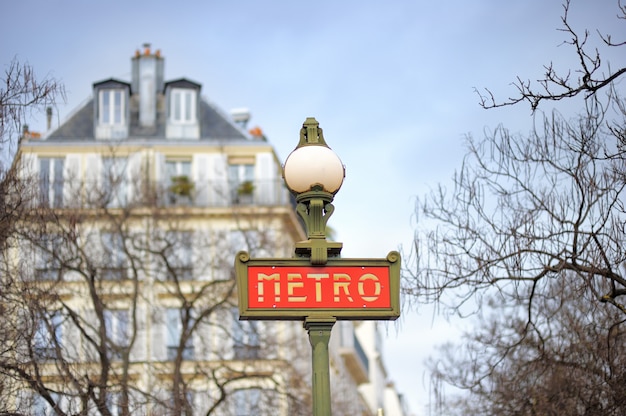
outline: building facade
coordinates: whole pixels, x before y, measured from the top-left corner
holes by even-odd
[[[110,78],[93,84],[93,96],[60,126],[41,138],[25,135],[17,155],[22,188],[15,195],[24,212],[3,258],[4,285],[15,289],[3,295],[3,310],[13,314],[0,333],[12,342],[0,356],[4,377],[0,390],[7,411],[26,414],[179,415],[306,415],[311,413],[311,358],[307,335],[299,322],[239,321],[232,263],[236,252],[243,249],[255,257],[291,257],[296,241],[307,239],[281,176],[281,165],[273,148],[258,130],[245,131],[246,112],[228,115],[201,97],[201,84],[185,78],[165,81],[163,57],[147,45],[131,58],[131,82]],[[343,322],[337,324],[330,342],[334,415],[404,415],[397,393],[389,387],[382,359],[382,342],[375,322]]]

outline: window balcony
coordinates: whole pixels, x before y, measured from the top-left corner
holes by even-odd
[[[168,272],[167,279],[169,281],[193,281],[193,266],[181,266],[179,267],[174,267]]]
[[[39,267],[35,268],[35,274],[36,280],[41,281],[54,281],[59,280],[62,275],[62,272],[60,268],[52,265],[48,267]]]
[[[194,346],[189,345],[182,348],[182,359],[187,361],[189,360],[193,360],[195,355],[194,352]],[[173,361],[176,357],[178,352],[179,346],[167,346],[167,361]]]
[[[260,359],[260,345],[255,345],[235,344],[233,348],[234,348],[234,358],[239,360]]]
[[[260,180],[231,183],[227,181],[200,181],[180,183],[173,183],[169,180],[158,183],[151,183],[138,180],[134,184],[125,180],[105,185],[74,181],[64,189],[62,183],[55,183],[55,190],[52,198],[50,189],[41,184],[37,198],[33,200],[33,206],[58,208],[111,208],[138,207],[144,206],[169,208],[174,207],[231,207],[292,205],[294,200],[281,179]]]
[[[118,281],[125,280],[129,277],[127,268],[123,266],[113,266],[111,267],[105,267],[100,269],[100,276],[102,280],[114,281]]]
[[[239,182],[219,181],[212,181],[180,182],[160,184],[156,186],[157,203],[162,206],[222,207],[235,206],[263,206],[286,205],[291,203],[289,191],[284,187],[284,181],[280,180],[260,180]]]

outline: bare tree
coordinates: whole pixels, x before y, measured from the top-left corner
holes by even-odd
[[[425,228],[416,234],[416,263],[406,288],[421,301],[433,301],[461,315],[494,311],[496,315],[481,324],[477,333],[467,335],[467,354],[447,357],[443,369],[438,365],[436,375],[472,393],[462,401],[464,406],[481,403],[479,414],[552,414],[530,408],[516,413],[515,408],[524,397],[539,397],[550,404],[550,394],[559,394],[578,411],[567,414],[594,414],[592,408],[608,410],[608,414],[620,414],[624,412],[622,396],[612,386],[624,377],[623,356],[626,288],[624,239],[626,168],[623,154],[625,114],[622,110],[610,124],[605,121],[607,110],[592,100],[585,113],[570,122],[558,114],[537,118],[534,130],[528,137],[514,135],[501,126],[480,141],[467,137],[468,153],[450,191],[441,186],[420,201],[418,210]],[[557,382],[560,377],[567,377],[602,398],[598,403],[587,403],[576,388],[569,391]],[[610,366],[592,362],[595,353],[609,361],[615,359]],[[536,391],[530,396],[520,387],[528,379]],[[623,102],[613,95],[613,110],[624,109]]]
[[[65,91],[63,85],[53,78],[49,77],[38,79],[35,74],[34,69],[27,63],[21,63],[15,58],[8,65],[0,81],[0,142],[3,146],[3,152],[7,152],[0,160],[4,163],[10,162],[11,149],[16,149],[22,133],[22,128],[25,124],[26,117],[55,106],[58,98],[65,99]],[[6,171],[8,166],[0,165],[0,172]]]
[[[22,206],[22,198],[17,198],[25,189],[19,189],[21,182],[17,180],[16,173],[12,166],[13,156],[23,132],[23,127],[27,116],[40,112],[55,105],[58,98],[65,99],[65,91],[63,85],[53,78],[49,77],[42,79],[37,78],[32,67],[26,63],[21,63],[14,59],[9,63],[0,79],[0,250],[4,245],[7,237],[11,231],[10,226],[15,223]],[[14,193],[10,198],[9,193]]]
[[[433,408],[440,414],[531,415],[621,415],[626,409],[624,385],[626,301],[626,260],[622,246],[625,238],[624,190],[626,183],[625,146],[626,107],[615,82],[626,72],[626,68],[612,68],[592,44],[591,32],[577,33],[570,21],[571,1],[565,0],[560,30],[569,37],[564,43],[574,49],[578,67],[560,73],[552,63],[545,66],[545,77],[535,83],[516,78],[517,95],[499,103],[489,90],[479,94],[482,108],[493,108],[528,102],[534,114],[534,125],[530,135],[514,135],[501,125],[480,141],[468,135],[466,158],[454,177],[452,190],[441,185],[418,202],[419,229],[416,233],[412,271],[407,274],[406,288],[410,298],[435,303],[449,313],[474,316],[476,325],[465,330],[462,339],[448,345],[439,356],[429,361],[437,396]],[[582,95],[586,107],[581,115],[570,119],[559,114],[543,115],[534,112],[542,102],[561,100]],[[626,44],[612,39],[611,35],[598,32],[601,45],[615,49]],[[618,1],[618,19],[626,19],[626,8]],[[456,394],[449,396],[445,386],[454,386]]]
[[[490,90],[485,88],[483,92],[477,90],[480,100],[480,105],[485,109],[513,105],[523,102],[529,103],[534,112],[543,101],[558,101],[580,95],[587,99],[595,96],[599,91],[611,86],[613,82],[626,73],[626,67],[611,68],[610,63],[602,60],[600,51],[597,47],[589,46],[591,33],[588,29],[579,34],[570,23],[570,16],[571,0],[565,0],[561,20],[562,25],[559,29],[568,37],[563,43],[573,48],[578,66],[574,69],[565,72],[557,70],[553,62],[544,65],[545,73],[543,78],[533,82],[518,76],[513,83],[518,94],[503,101],[498,101]],[[598,29],[596,34],[603,45],[609,48],[618,48],[626,45],[626,39],[614,40],[610,33],[601,33]],[[616,18],[626,21],[626,6],[618,0]]]
[[[243,403],[255,403],[250,414],[275,414],[276,407],[288,405],[291,415],[308,414],[308,374],[299,374],[282,350],[293,350],[292,360],[298,358],[294,345],[307,344],[303,333],[276,330],[273,326],[238,321],[232,261],[235,252],[245,247],[252,253],[262,244],[266,250],[272,241],[280,241],[280,236],[255,215],[238,213],[238,230],[215,227],[190,228],[187,218],[194,207],[164,207],[162,189],[141,179],[125,185],[117,169],[110,169],[100,186],[74,178],[63,195],[70,208],[56,207],[55,202],[41,196],[37,181],[27,182],[36,188],[26,195],[33,196],[11,235],[9,249],[2,251],[0,304],[5,318],[0,324],[0,414],[30,414],[41,410],[59,415],[90,414],[113,415],[148,414],[152,415],[181,414],[229,415]],[[132,199],[119,189],[133,187]]]
[[[19,143],[26,117],[54,105],[59,97],[64,99],[64,86],[53,78],[47,77],[42,80],[37,78],[32,67],[26,63],[21,63],[14,59],[8,65],[0,78],[0,254],[4,265],[8,259],[8,247],[7,242],[15,230],[14,226],[22,219],[23,212],[30,197],[29,192],[33,189],[27,182],[19,178],[13,160],[14,152]],[[3,267],[0,271],[0,314],[3,318],[0,327],[0,356],[4,357],[11,352],[20,352],[17,348],[23,336],[23,328],[14,321],[5,318],[20,316],[19,302],[22,294],[15,291],[15,286]],[[0,377],[0,398],[16,397],[18,393],[16,386],[10,379]]]
[[[465,391],[470,391],[470,395],[449,396],[441,402],[440,414],[523,415],[623,415],[626,411],[626,388],[624,382],[626,364],[624,318],[621,311],[603,306],[568,272],[560,279],[552,279],[544,296],[538,297],[533,306],[534,323],[529,328],[526,318],[515,305],[506,305],[494,296],[491,310],[485,312],[479,328],[474,332],[466,334],[462,346],[447,344],[440,357],[431,360],[430,366],[435,378]]]
[[[584,279],[605,281],[608,285],[602,292],[590,285],[597,294],[597,298],[626,312],[618,299],[626,294],[626,282],[621,273],[624,259],[620,247],[623,236],[623,193],[625,184],[624,159],[620,152],[623,136],[605,127],[603,113],[597,107],[570,124],[557,114],[540,120],[541,125],[527,138],[516,136],[501,126],[481,142],[467,137],[468,153],[460,170],[454,177],[454,189],[449,193],[442,185],[421,202],[420,211],[425,218],[437,221],[441,226],[424,236],[428,246],[430,258],[420,257],[427,267],[417,270],[421,279],[414,280],[422,294],[438,300],[447,289],[461,293],[457,305],[461,305],[484,290],[498,286],[502,296],[517,298],[520,285],[531,285],[530,301],[545,279],[569,270]],[[508,287],[510,281],[517,283]]]

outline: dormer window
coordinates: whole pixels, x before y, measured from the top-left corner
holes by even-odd
[[[200,110],[199,96],[201,85],[185,78],[165,83],[165,92],[167,103],[166,139],[200,139]]]
[[[113,79],[109,79],[94,84],[95,130],[95,135],[96,139],[124,139],[128,137],[129,129],[129,114],[130,84]]]
[[[170,113],[171,121],[175,123],[192,123],[196,122],[196,91],[189,89],[175,88],[171,90],[170,101]]]
[[[124,91],[120,89],[106,89],[99,92],[100,108],[100,118],[99,120],[101,124],[112,125],[119,125],[125,123],[125,108]]]

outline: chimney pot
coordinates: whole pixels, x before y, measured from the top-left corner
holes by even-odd
[[[139,100],[139,122],[141,126],[148,127],[155,126],[157,115],[157,105],[158,95],[162,93],[164,84],[163,79],[163,72],[164,61],[159,49],[155,54],[151,54],[151,43],[145,43],[142,45],[143,53],[138,51],[132,61],[132,74],[131,89],[132,93],[137,95]]]

